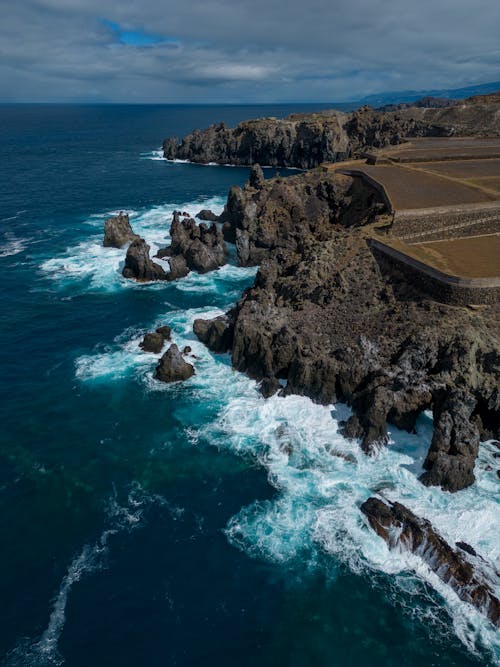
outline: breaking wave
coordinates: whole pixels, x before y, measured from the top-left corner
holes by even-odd
[[[99,232],[90,236],[87,240],[69,248],[61,255],[44,261],[40,268],[44,274],[63,286],[77,282],[86,282],[91,291],[115,291],[123,287],[141,289],[145,287],[121,277],[121,272],[126,252],[124,248],[120,249],[103,247],[103,227],[106,217],[117,215],[120,211],[109,211],[104,213],[91,215],[85,222],[92,228],[97,228]],[[173,212],[179,210],[187,212],[194,218],[201,208],[209,208],[217,214],[222,212],[225,202],[224,197],[214,197],[209,199],[203,199],[182,203],[176,203],[156,206],[142,211],[127,210],[131,224],[135,232],[146,239],[151,248],[151,255],[155,254],[159,248],[167,245],[170,241],[169,233]],[[148,286],[159,290],[165,287],[165,283],[154,283]]]

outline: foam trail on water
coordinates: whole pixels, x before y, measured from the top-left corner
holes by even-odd
[[[66,620],[66,608],[72,588],[84,577],[105,567],[110,545],[110,538],[120,532],[128,532],[140,526],[144,512],[148,505],[157,504],[167,507],[175,518],[182,516],[183,509],[171,505],[164,499],[159,496],[146,493],[138,483],[132,485],[126,502],[121,506],[115,498],[111,498],[106,509],[107,520],[110,525],[94,544],[86,544],[77,556],[72,560],[55,596],[47,627],[39,639],[22,641],[7,654],[4,664],[8,667],[46,667],[62,665],[65,661],[59,650],[58,645]]]
[[[96,234],[75,246],[69,247],[63,255],[46,260],[41,265],[42,272],[63,286],[77,282],[86,282],[90,291],[114,291],[125,288],[132,289],[144,289],[145,285],[139,285],[122,277],[121,272],[127,249],[106,248],[102,246],[104,221],[107,217],[118,214],[120,211],[109,211],[104,213],[90,215],[86,222],[89,226],[100,230]],[[170,242],[169,230],[174,210],[186,211],[193,217],[203,208],[211,208],[217,215],[222,212],[225,202],[222,196],[188,202],[160,205],[142,211],[126,210],[129,215],[131,224],[135,232],[145,239],[151,248],[150,253],[152,257],[159,249]],[[165,283],[151,283],[147,288],[160,289],[165,288]]]
[[[147,159],[155,161],[165,161],[165,159],[163,154],[163,150],[160,146],[160,148],[148,152],[142,153],[141,154],[141,159]]]
[[[0,243],[0,258],[3,258],[16,255],[23,252],[27,247],[31,239],[25,238],[19,238],[10,233],[5,233],[4,238]]]

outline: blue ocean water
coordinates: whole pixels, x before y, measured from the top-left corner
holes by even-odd
[[[207,276],[192,275],[174,284],[134,285],[120,276],[124,252],[102,247],[102,223],[109,214],[123,209],[130,214],[132,225],[153,247],[166,244],[173,209],[221,211],[229,187],[246,181],[248,169],[167,163],[158,151],[162,138],[223,120],[229,125],[249,117],[286,114],[314,107],[75,106],[0,106],[0,265],[2,280],[0,307],[0,589],[1,593],[0,652],[4,665],[133,666],[258,665],[342,667],[499,664],[499,639],[487,622],[461,602],[412,556],[391,553],[364,525],[357,507],[376,489],[429,517],[449,540],[465,539],[493,563],[500,553],[495,475],[488,467],[493,454],[490,444],[482,444],[475,487],[453,496],[422,487],[416,478],[433,429],[429,415],[422,415],[416,436],[393,431],[393,445],[377,459],[368,459],[336,432],[346,408],[317,406],[302,397],[261,399],[252,380],[232,371],[228,355],[211,355],[192,335],[193,318],[226,310],[252,282],[256,270],[238,268],[234,262]],[[160,324],[171,324],[178,345],[190,344],[196,356],[196,376],[182,385],[161,385],[152,378],[156,358],[137,347],[143,333]],[[284,438],[294,446],[290,459],[280,448]]]

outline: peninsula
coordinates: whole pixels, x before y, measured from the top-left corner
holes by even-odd
[[[130,240],[123,276],[139,280],[174,280],[192,270],[203,272],[216,269],[226,262],[226,243],[235,243],[240,266],[260,266],[254,283],[226,315],[194,322],[194,332],[214,353],[230,352],[233,367],[258,380],[263,396],[301,394],[324,405],[341,401],[351,406],[352,416],[341,425],[346,438],[358,439],[365,454],[374,455],[390,443],[390,425],[413,432],[420,412],[431,409],[435,428],[420,478],[422,485],[441,487],[445,492],[458,492],[474,483],[474,470],[481,441],[500,439],[500,95],[493,94],[446,106],[404,105],[391,111],[363,108],[349,115],[336,112],[247,121],[230,130],[222,124],[191,133],[181,141],[166,138],[163,145],[166,159],[253,165],[246,186],[231,188],[221,217],[203,210],[198,218],[212,222],[210,228],[176,211],[171,230],[172,244],[151,259],[145,239],[136,238],[127,221],[111,220],[106,231]],[[500,621],[500,603],[495,593],[499,574],[485,575],[483,559],[467,543],[447,544],[424,517],[418,517],[401,504],[388,502],[382,494],[367,500],[359,509],[369,525],[393,548],[404,548],[420,555],[431,569],[463,599],[478,608],[497,626]],[[184,379],[194,372],[173,344],[162,357],[155,376],[164,381]],[[266,178],[257,163],[306,169],[295,176]],[[158,258],[168,262],[167,271],[158,265]],[[111,227],[126,224],[120,234]]]

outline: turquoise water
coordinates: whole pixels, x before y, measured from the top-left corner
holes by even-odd
[[[205,276],[192,275],[174,284],[134,285],[120,277],[124,252],[101,247],[103,219],[117,210],[128,210],[133,227],[154,247],[167,243],[172,210],[221,209],[229,186],[246,181],[248,169],[166,163],[157,152],[163,138],[223,120],[231,124],[248,117],[287,114],[298,107],[0,106],[1,136],[0,265],[3,289],[0,305],[0,515],[1,519],[0,586],[3,612],[0,627],[0,654],[5,665],[264,665],[283,666],[474,665],[498,663],[498,636],[479,615],[462,603],[413,557],[391,553],[364,525],[357,507],[377,488],[430,518],[449,540],[465,539],[491,562],[499,558],[498,511],[491,445],[483,444],[474,488],[453,496],[422,487],[416,478],[433,429],[429,416],[421,416],[417,436],[393,432],[393,445],[377,459],[368,459],[337,433],[337,420],[346,415],[344,406],[316,406],[302,397],[262,399],[251,380],[232,371],[228,355],[211,355],[192,335],[193,318],[225,311],[253,281],[255,270],[237,268],[232,250],[230,265]],[[137,348],[143,333],[165,322],[171,325],[178,345],[190,344],[197,356],[195,377],[181,385],[160,385],[152,377],[156,359]],[[279,449],[284,440],[294,445],[290,459]]]

